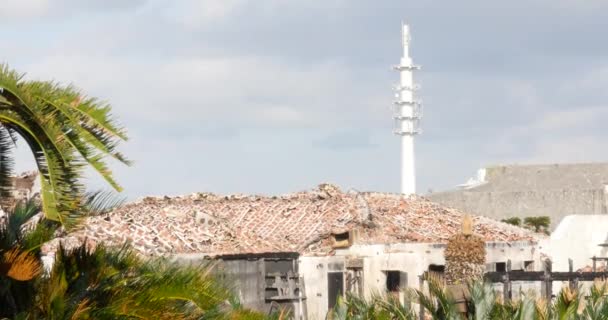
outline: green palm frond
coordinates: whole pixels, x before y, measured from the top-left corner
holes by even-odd
[[[377,304],[382,311],[383,317],[388,319],[399,320],[413,320],[417,318],[413,310],[409,307],[410,303],[404,304],[396,297],[392,295],[387,295],[385,296],[379,296],[372,299],[373,302]],[[407,293],[405,299],[410,299]]]
[[[469,283],[470,300],[468,303],[468,308],[470,316],[473,320],[484,320],[489,318],[495,306],[497,298],[495,292],[492,288],[490,284],[479,281]]]
[[[603,281],[595,281],[592,287],[591,287],[589,296],[587,300],[584,307],[583,312],[584,319],[601,320],[608,320],[608,284],[605,280]]]
[[[85,193],[82,203],[83,210],[87,215],[91,216],[104,214],[109,212],[121,206],[126,202],[126,198],[112,191],[102,190],[93,191]]]
[[[573,319],[578,309],[579,303],[578,290],[573,290],[568,287],[564,287],[560,292],[555,301],[553,307],[554,319],[559,320],[568,320]]]
[[[343,296],[338,296],[336,303],[336,305],[328,312],[327,319],[330,320],[347,320],[352,318],[349,318],[348,310],[348,306]]]
[[[230,298],[230,292],[212,271],[212,265],[204,263],[192,265],[179,265],[163,259],[145,260],[138,257],[126,246],[120,249],[110,249],[100,246],[91,250],[84,245],[72,250],[58,249],[54,265],[39,298],[41,302],[40,313],[35,315],[41,318],[68,318],[77,313],[88,318],[101,319],[141,318],[146,319],[198,319],[205,315],[213,315],[213,311],[217,311],[215,319],[230,313],[241,315],[245,319],[258,314],[239,308],[229,311],[219,307]]]
[[[38,213],[40,208],[33,200],[17,203],[13,209],[7,213],[4,223],[0,223],[0,249],[8,250],[19,244],[21,244],[26,236],[23,229],[26,222],[27,222]]]
[[[430,275],[427,277],[428,291],[429,291],[428,295],[420,290],[415,290],[418,303],[422,305],[430,314],[435,319],[457,319],[460,317],[458,314],[453,300],[448,293],[441,279],[435,276]]]
[[[12,209],[7,211],[5,217],[0,220],[0,318],[19,318],[31,308],[35,301],[35,283],[41,270],[41,264],[38,247],[40,243],[48,240],[48,238],[39,237],[40,242],[35,241],[33,234],[39,234],[45,224],[38,222],[34,228],[29,227],[31,219],[38,213],[40,208],[34,201],[18,202]]]
[[[535,302],[530,296],[524,295],[520,302],[517,304],[517,308],[514,315],[512,319],[515,320],[527,320],[535,318],[536,310],[536,306]]]
[[[0,124],[0,199],[6,199],[10,198],[11,194],[12,186],[12,177],[14,173],[14,160],[12,152],[13,151],[14,143],[9,132],[7,128],[6,128]]]
[[[0,65],[0,123],[5,130],[0,132],[0,160],[5,156],[11,156],[8,152],[8,140],[18,136],[25,140],[32,151],[40,174],[42,205],[46,218],[57,221],[68,227],[72,226],[80,215],[80,203],[85,189],[80,182],[84,168],[88,166],[94,169],[117,191],[121,190],[106,162],[108,156],[128,165],[131,162],[116,150],[119,142],[127,140],[125,130],[116,124],[110,113],[111,107],[95,98],[86,97],[78,90],[71,86],[62,86],[53,82],[25,81],[23,75],[11,69],[6,65]],[[4,172],[10,172],[10,161],[3,161],[0,165],[0,187]],[[6,171],[2,163],[7,163]]]

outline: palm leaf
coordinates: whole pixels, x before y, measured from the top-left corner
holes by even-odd
[[[0,188],[10,171],[10,159],[4,162],[3,157],[10,157],[8,146],[9,139],[14,140],[15,134],[23,138],[33,152],[40,175],[43,212],[48,219],[59,221],[67,227],[74,225],[82,214],[79,207],[84,194],[84,187],[79,183],[86,165],[97,171],[115,190],[121,190],[105,160],[108,156],[130,165],[129,160],[116,150],[118,143],[127,139],[124,129],[116,124],[110,113],[111,107],[95,98],[86,97],[72,86],[62,86],[54,82],[24,81],[24,75],[10,69],[4,64],[0,64],[0,124],[7,130],[0,132]]]
[[[42,267],[37,257],[28,252],[22,250],[18,247],[14,247],[14,248],[4,253],[2,260],[2,269],[6,269],[6,276],[18,281],[27,281],[31,280],[40,274]]]
[[[12,184],[12,177],[14,173],[14,159],[12,154],[12,150],[14,145],[12,142],[11,136],[7,129],[4,126],[0,125],[0,199],[7,199],[11,196]]]

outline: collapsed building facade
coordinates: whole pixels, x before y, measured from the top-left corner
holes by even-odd
[[[4,217],[4,210],[10,210],[17,202],[38,197],[40,192],[40,185],[39,176],[37,171],[30,171],[21,173],[10,178],[11,186],[10,193],[10,197],[0,199],[0,217]]]
[[[463,213],[430,202],[420,197],[381,193],[342,192],[334,186],[325,184],[315,190],[276,197],[235,195],[223,196],[207,193],[200,193],[179,197],[149,197],[122,207],[106,215],[87,218],[81,229],[54,240],[43,247],[43,252],[50,254],[59,243],[69,247],[89,240],[91,244],[121,245],[127,240],[140,254],[148,256],[168,256],[182,261],[217,260],[219,269],[236,281],[237,295],[245,306],[267,312],[276,307],[288,307],[296,319],[321,319],[335,303],[337,296],[348,291],[365,295],[375,292],[399,292],[400,287],[419,287],[419,276],[427,271],[441,273],[444,269],[443,249],[448,238],[460,231]],[[535,235],[523,229],[482,217],[474,217],[474,233],[486,240],[487,270],[494,271],[505,268],[507,260],[511,260],[513,269],[540,269],[540,246]]]

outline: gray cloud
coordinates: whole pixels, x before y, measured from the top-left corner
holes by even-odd
[[[354,130],[350,131],[339,131],[332,133],[321,139],[315,142],[315,144],[322,148],[326,148],[330,150],[338,151],[352,149],[365,149],[370,150],[378,146],[373,140],[369,133]]]
[[[608,2],[596,0],[581,2],[540,0],[501,2],[474,0],[454,2],[437,1],[256,1],[234,0],[168,1],[160,0],[136,1],[10,0],[0,11],[0,18],[7,21],[0,46],[0,61],[7,61],[33,78],[49,78],[77,84],[89,93],[111,101],[119,118],[130,128],[134,139],[124,148],[138,163],[134,168],[115,167],[130,196],[199,191],[280,193],[309,187],[325,180],[360,189],[398,191],[399,141],[391,133],[390,104],[392,100],[391,87],[398,77],[389,67],[398,62],[400,51],[399,23],[406,19],[413,29],[413,59],[424,67],[417,77],[425,104],[424,133],[417,141],[420,190],[448,188],[465,180],[477,167],[494,163],[519,162],[599,161],[608,159],[608,150],[600,145],[608,136],[601,121],[608,116],[608,43],[603,40]]]

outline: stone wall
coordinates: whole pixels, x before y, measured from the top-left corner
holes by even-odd
[[[551,220],[551,229],[555,228],[565,215],[576,214],[608,214],[608,197],[605,190],[547,190],[502,192],[498,191],[476,192],[463,190],[459,191],[439,193],[428,195],[431,200],[438,203],[477,215],[481,215],[497,219],[502,219],[512,217],[518,217],[522,218],[536,216],[549,216]]]
[[[496,166],[482,169],[483,173],[481,181],[475,180],[459,189],[427,195],[429,199],[440,204],[474,214],[499,219],[514,217],[549,216],[551,220],[551,229],[555,228],[566,215],[577,214],[608,214],[608,163],[591,163],[589,164],[556,164],[548,165]]]

